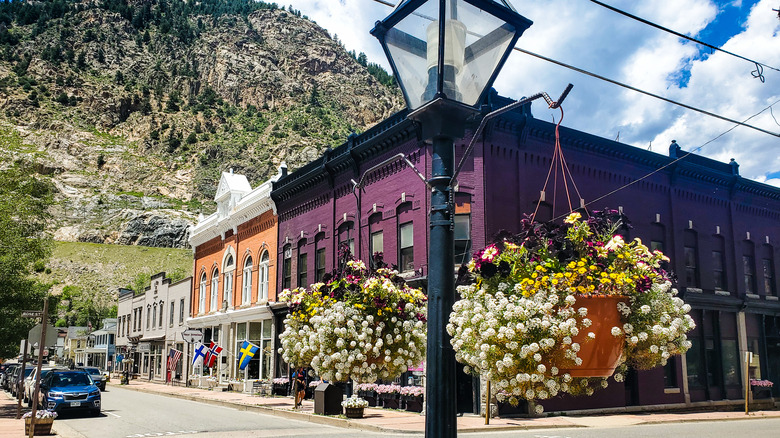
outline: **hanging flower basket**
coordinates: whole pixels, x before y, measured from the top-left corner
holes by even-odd
[[[467,285],[458,288],[461,299],[455,303],[447,327],[457,360],[465,364],[466,369],[489,379],[511,404],[517,404],[519,399],[544,400],[562,393],[591,395],[597,388],[607,387],[607,376],[620,381],[628,365],[638,369],[649,369],[666,363],[669,357],[684,353],[691,345],[685,334],[695,326],[688,313],[691,308],[677,297],[669,276],[660,265],[668,259],[660,251],[650,251],[638,238],[626,243],[617,231],[628,224],[626,217],[612,209],[593,213],[586,221],[577,213],[570,214],[562,225],[524,220],[519,234],[507,238],[476,253],[469,264],[461,268],[460,276]]]

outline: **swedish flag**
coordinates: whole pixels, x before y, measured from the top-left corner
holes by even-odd
[[[242,345],[240,350],[239,365],[239,369],[244,370],[259,349],[259,347],[245,340]]]

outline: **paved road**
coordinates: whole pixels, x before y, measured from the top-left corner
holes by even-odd
[[[63,415],[57,419],[55,428],[63,437],[112,438],[137,438],[161,436],[234,437],[323,437],[344,435],[360,437],[388,436],[333,427],[229,408],[129,390],[111,385],[102,397],[103,414],[98,417]]]
[[[496,432],[488,434],[458,434],[463,438],[592,438],[695,438],[777,438],[780,434],[780,419],[756,419],[746,420],[679,423],[673,424],[637,425],[617,427],[596,427],[569,429],[555,429],[528,431]]]
[[[421,434],[381,434],[334,427],[207,404],[129,390],[112,385],[103,395],[103,413],[100,417],[62,416],[56,420],[55,427],[63,438],[139,438],[163,436],[181,436],[230,438],[247,437],[363,437],[367,438],[386,437],[408,438],[421,436]],[[748,436],[752,438],[777,438],[780,430],[780,419],[757,419],[751,420],[705,422],[650,425],[638,425],[604,428],[600,427],[460,434],[461,437],[474,438],[630,438],[680,437],[735,438]]]

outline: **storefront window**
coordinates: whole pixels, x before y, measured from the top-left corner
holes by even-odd
[[[699,339],[690,338],[691,347],[686,354],[687,378],[689,387],[696,388],[704,386],[704,378],[703,363],[701,353],[701,344]]]
[[[722,362],[724,378],[724,384],[731,386],[736,386],[740,385],[740,364],[737,344],[737,340],[725,339],[721,339],[722,358]]]

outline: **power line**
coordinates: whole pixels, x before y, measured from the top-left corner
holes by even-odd
[[[514,50],[572,70],[621,87],[676,105],[705,115],[732,123],[750,128],[775,137],[780,137],[780,133],[773,132],[742,122],[673,100],[635,87],[597,74],[553,59],[515,46]],[[396,6],[385,0],[371,0],[387,6],[395,7]]]
[[[691,41],[709,48],[712,50],[716,50],[744,60],[752,63],[756,65],[756,70],[752,72],[752,75],[764,82],[764,79],[762,66],[776,71],[780,71],[780,69],[770,66],[764,63],[759,62],[734,53],[721,48],[688,36],[632,14],[612,6],[608,5],[597,0],[589,0],[589,1],[612,11],[650,26],[667,32],[684,39]]]
[[[613,84],[663,101],[725,121],[750,128],[776,137],[780,137],[780,133],[773,132],[742,122],[732,119],[695,107],[640,89],[632,86],[597,74],[535,53],[516,47],[515,46],[514,50],[578,72]]]
[[[735,129],[739,126],[753,118],[756,117],[768,109],[771,111],[773,106],[780,103],[779,99],[760,111],[745,119],[743,123],[738,123],[699,146],[687,152],[683,155],[645,175],[591,201],[585,205],[589,205],[597,202],[618,192],[651,176],[676,163],[682,160],[688,156],[702,149],[706,146]]]

